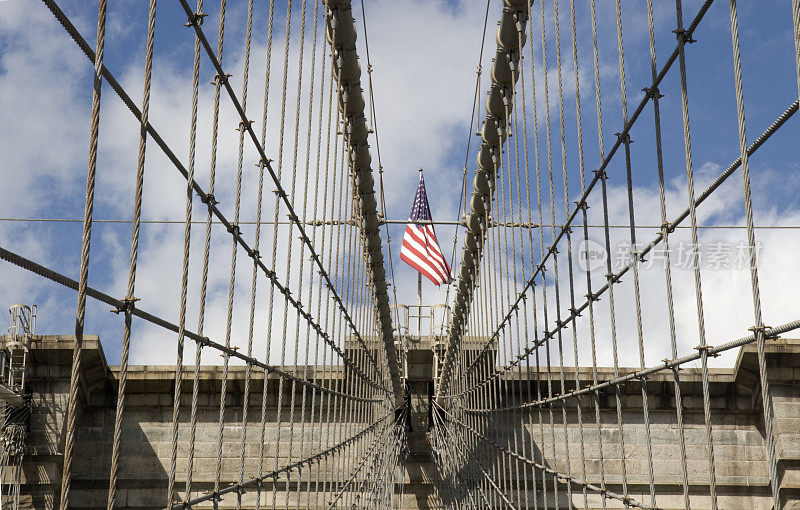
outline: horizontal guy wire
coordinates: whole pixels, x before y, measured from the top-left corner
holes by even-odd
[[[71,218],[0,218],[0,222],[63,223],[82,223],[83,219]],[[533,228],[547,227],[565,228],[563,224],[541,224],[517,222],[513,223],[509,222],[502,223],[494,222],[490,226]],[[351,220],[342,221],[334,220],[323,221],[319,220],[305,221],[304,224],[311,226],[319,226],[323,224],[331,226],[347,226],[357,224]],[[800,225],[754,225],[753,229],[766,230],[800,230]],[[186,221],[180,220],[140,220],[138,224],[169,225],[183,225]],[[697,225],[697,229],[748,229],[747,225],[728,225],[717,224],[713,225]],[[94,219],[93,224],[132,224],[135,220],[117,219]],[[439,225],[457,225],[464,226],[466,222],[460,221],[435,220],[428,222],[423,220],[419,223]],[[237,225],[275,225],[274,221],[239,221]],[[656,230],[661,228],[661,225],[634,225],[636,229]],[[380,220],[379,223],[388,224],[407,224],[407,220]],[[612,225],[608,228],[621,229],[630,229],[629,225]],[[690,229],[691,226],[675,225],[673,229]],[[605,226],[598,224],[587,224],[588,228],[600,228]],[[289,221],[278,221],[278,225],[290,225],[295,223]],[[206,224],[206,221],[192,221],[192,224]],[[211,224],[222,224],[215,221]]]

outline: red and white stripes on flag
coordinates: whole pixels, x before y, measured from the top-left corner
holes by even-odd
[[[420,172],[420,181],[408,223],[405,232],[400,253],[401,259],[425,276],[436,285],[447,284],[452,281],[450,268],[438,244],[433,224],[419,222],[432,220],[423,177]]]

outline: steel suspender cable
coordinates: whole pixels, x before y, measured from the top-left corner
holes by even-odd
[[[75,440],[79,383],[83,337],[86,311],[86,304],[93,212],[99,138],[100,106],[102,83],[101,69],[103,65],[107,4],[106,0],[100,0],[99,5],[97,27],[97,39],[94,63],[93,92],[89,138],[89,158],[86,185],[86,192],[80,262],[79,279],[77,287],[78,295],[75,328],[75,342],[70,379],[64,448],[64,461],[62,474],[60,508],[64,510],[69,508],[73,457]]]
[[[635,6],[615,0],[613,13],[592,1],[579,4],[503,0],[478,149],[468,140],[466,158],[477,156],[472,193],[466,196],[469,160],[465,160],[456,219],[454,241],[464,245],[456,284],[444,294],[452,308],[443,352],[436,351],[427,431],[414,430],[425,401],[402,384],[395,342],[398,304],[388,236],[388,275],[380,229],[399,222],[388,217],[376,108],[371,51],[364,2],[291,0],[277,5],[219,0],[216,45],[204,28],[203,1],[176,0],[188,20],[182,41],[195,40],[189,72],[190,47],[161,45],[165,25],[151,0],[134,41],[144,50],[143,97],[134,100],[108,66],[124,69],[134,52],[108,44],[106,1],[99,3],[94,49],[54,0],[42,0],[93,67],[83,219],[46,209],[1,219],[4,225],[60,231],[82,224],[78,274],[72,277],[52,255],[37,263],[11,243],[0,248],[0,259],[77,293],[75,335],[59,447],[64,449],[60,489],[54,492],[60,508],[86,506],[87,493],[110,508],[135,505],[170,508],[396,508],[418,491],[409,436],[429,443],[433,465],[425,497],[445,508],[598,508],[723,507],[746,492],[780,507],[793,495],[786,481],[784,380],[773,374],[782,335],[800,330],[798,316],[783,316],[773,304],[776,251],[758,252],[760,244],[785,242],[800,227],[763,213],[762,156],[781,158],[779,132],[787,132],[800,102],[792,92],[756,138],[748,139],[745,111],[769,111],[744,93],[752,47],[739,35],[752,27],[731,0],[720,24],[712,0],[703,0],[685,27],[682,1],[676,0],[673,19],[656,16],[652,0]],[[145,430],[137,397],[151,392],[132,366],[141,337],[157,331],[177,364],[169,369],[167,397],[158,403],[164,434],[153,449],[164,473],[146,472],[160,488],[142,497],[128,477],[137,469],[130,430]],[[101,203],[104,161],[100,138],[125,135],[99,125],[103,81],[133,114],[137,157],[124,163],[132,200],[131,217]],[[753,319],[731,317],[729,329],[720,328],[717,276],[696,256],[681,262],[677,249],[707,241],[708,234],[743,238],[742,268]],[[155,126],[160,55],[155,46],[185,56],[188,149],[185,163]],[[100,404],[86,376],[93,302],[120,314],[119,365],[101,378],[113,395]],[[154,144],[180,175],[171,200],[184,206],[184,219],[164,219],[148,205],[147,183],[160,178]],[[108,484],[89,474],[81,413],[102,409],[109,415],[102,448]],[[151,298],[151,245],[166,238],[173,242],[172,293],[168,309]],[[719,152],[730,164],[710,177],[702,170],[708,139],[703,130],[709,92],[731,95],[720,104]],[[91,232],[98,224],[132,232],[127,271],[112,273]],[[693,49],[695,38],[725,35],[730,26],[731,82],[694,83],[728,61]],[[12,505],[19,505],[34,478],[22,483],[23,459],[9,450],[0,456]],[[250,120],[248,97],[262,84],[250,76],[251,54],[266,50],[261,129]],[[742,491],[728,469],[732,440],[758,472]],[[800,1],[792,0],[793,65],[800,95]],[[472,135],[491,2],[487,2],[472,108],[464,111]],[[711,359],[741,348],[733,382]],[[360,29],[366,56],[366,92],[355,40]],[[647,40],[629,24],[635,14],[647,15]],[[656,39],[674,36],[678,38],[658,60]],[[723,221],[705,216],[716,204],[733,213]],[[601,254],[588,265],[585,249],[598,241]],[[194,345],[194,366],[184,366],[187,340]],[[756,423],[752,439],[740,436],[743,421]],[[584,137],[596,136],[596,153],[585,155]],[[122,280],[127,280],[124,297],[105,291]],[[585,113],[587,77],[595,108]],[[284,46],[272,52],[274,31],[283,35]],[[739,169],[743,175],[741,192],[729,178]],[[265,185],[277,196],[264,205]],[[177,239],[166,225],[183,225]],[[196,219],[195,198],[206,208]],[[661,255],[662,268],[648,264]]]
[[[597,130],[600,165],[590,180],[585,179],[575,3],[570,3],[577,134],[577,164],[570,163],[563,88],[559,2],[554,0],[552,16],[539,4],[540,24],[528,26],[528,39],[540,29],[543,73],[538,83],[531,71],[537,195],[538,223],[529,218],[528,224],[539,225],[539,247],[534,247],[531,229],[529,255],[522,239],[504,229],[523,219],[522,194],[531,192],[528,163],[525,65],[520,64],[521,88],[513,67],[511,81],[505,81],[507,100],[493,112],[493,90],[489,92],[487,124],[506,118],[498,137],[491,182],[481,183],[482,161],[479,155],[476,192],[490,198],[473,200],[450,333],[448,351],[435,403],[446,418],[433,420],[442,429],[433,444],[445,477],[451,457],[468,463],[469,454],[441,439],[445,429],[455,439],[462,418],[475,424],[467,434],[468,448],[487,456],[480,483],[490,504],[528,505],[542,497],[547,507],[569,501],[588,509],[592,492],[605,509],[607,499],[617,499],[626,507],[656,508],[662,483],[653,440],[650,377],[665,372],[671,375],[677,422],[675,444],[680,460],[675,470],[682,483],[684,505],[689,509],[691,485],[684,427],[685,387],[678,369],[699,360],[699,404],[703,414],[708,475],[705,483],[712,505],[716,505],[718,468],[713,449],[715,419],[708,358],[748,344],[755,344],[764,412],[766,456],[774,505],[780,505],[765,343],[798,326],[794,317],[773,328],[763,327],[760,311],[755,232],[748,161],[798,110],[794,101],[749,147],[746,142],[736,6],[730,1],[734,57],[734,78],[740,139],[740,156],[700,193],[694,192],[685,49],[713,2],[705,1],[687,28],[682,27],[680,1],[677,5],[678,43],[660,68],[656,64],[652,4],[647,4],[651,81],[636,109],[627,111],[626,53],[623,43],[622,2],[614,2],[620,87],[619,100],[623,124],[609,152],[605,150],[603,103],[610,100],[600,85],[602,63],[594,1],[588,6],[593,50]],[[741,167],[744,179],[745,230],[747,234],[756,323],[753,334],[715,346],[706,343],[699,261],[693,260],[700,344],[695,352],[679,354],[670,258],[665,254],[666,312],[669,329],[662,335],[673,355],[659,364],[647,360],[645,346],[659,343],[647,329],[645,296],[652,293],[641,276],[646,258],[657,256],[656,248],[669,250],[671,236],[680,228],[688,229],[694,245],[699,243],[696,209],[710,198]],[[688,207],[677,215],[667,213],[659,87],[672,67],[680,78],[689,200]],[[634,200],[639,191],[631,135],[634,125],[650,123],[641,114],[652,99],[661,223],[650,242],[641,243],[638,238],[642,230]],[[573,228],[581,226],[579,238],[588,243],[590,229],[602,228],[604,280],[598,288],[594,271],[585,268],[587,291],[585,302],[576,298]],[[623,180],[631,251],[620,266],[612,267],[612,189]],[[514,61],[513,51],[526,43],[521,33],[512,49],[503,45],[509,25],[528,22],[532,8],[506,1],[497,36],[498,46]],[[630,394],[627,383],[635,383],[640,394],[641,440],[629,432],[626,416]],[[585,402],[594,407],[596,471],[588,469],[584,423]],[[563,184],[553,180],[553,159],[559,155],[558,144],[552,144],[550,98],[558,97],[560,148]],[[624,459],[609,472],[610,460],[627,457],[629,435],[642,445],[642,464],[633,471]],[[631,329],[632,348],[638,355],[638,368],[622,369],[623,327]],[[528,444],[519,440],[518,433],[534,424],[533,412],[539,415],[538,437],[530,442],[534,463],[524,461]],[[592,352],[592,375],[587,387],[578,369],[582,341]],[[522,133],[525,156],[525,187],[520,175],[514,183],[513,168],[521,169],[517,107],[523,105]],[[570,207],[569,167],[579,169],[580,191],[575,207]],[[567,351],[563,347],[565,328],[572,329],[573,378],[565,375]],[[597,364],[603,348],[614,363],[608,374],[602,376]],[[624,154],[624,176],[610,175],[617,152]],[[555,197],[559,184],[563,191],[565,217],[557,219]],[[600,203],[601,222],[589,221],[589,201]],[[535,87],[544,85],[543,114],[537,116]],[[528,485],[523,464],[531,471],[538,492],[519,492]],[[539,152],[537,120],[544,120],[545,151]],[[599,479],[599,483],[572,484],[577,472]],[[521,289],[516,266],[528,260],[532,263],[530,275],[523,271]],[[601,299],[610,305],[607,319],[596,313]],[[546,58],[555,49],[556,68],[552,74]],[[641,488],[649,497],[646,503],[630,496]],[[614,408],[614,425],[607,424],[604,409]],[[482,231],[492,220],[505,231]],[[516,137],[505,153],[503,141],[513,133]],[[542,194],[541,179],[546,178],[550,200]],[[483,329],[477,347],[469,335]],[[508,432],[492,426],[494,422],[509,423]],[[555,28],[555,42],[545,37],[550,26]],[[552,96],[549,81],[557,78],[557,93]],[[610,443],[605,438],[608,426],[616,432]],[[544,226],[551,227],[551,238],[545,243]],[[621,489],[615,493],[606,486],[611,483]],[[548,158],[540,169],[539,155]],[[498,459],[487,448],[503,453]],[[520,216],[516,219],[515,192]]]

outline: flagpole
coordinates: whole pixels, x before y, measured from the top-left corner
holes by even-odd
[[[418,284],[417,288],[418,292],[418,328],[420,339],[422,338],[422,331],[421,327],[422,319],[422,275],[418,271]]]
[[[418,292],[418,333],[421,340],[422,338],[422,283],[422,276],[421,272],[418,272],[418,284],[417,288]],[[423,170],[421,167],[419,170],[420,178],[422,178]]]

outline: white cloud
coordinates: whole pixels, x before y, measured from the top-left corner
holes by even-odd
[[[423,166],[435,219],[456,219],[466,141],[472,136],[467,182],[470,187],[478,138],[468,133],[484,10],[466,2],[380,1],[367,3],[369,41],[388,217],[401,220],[407,214],[416,184],[416,169]],[[0,217],[82,217],[92,67],[43,6],[29,2],[0,2],[0,31],[9,43],[0,52],[0,175],[14,189],[0,200]],[[191,89],[192,33],[174,22],[174,11],[159,10],[150,120],[182,162],[187,163]],[[139,133],[137,122],[108,87],[103,89],[96,218],[131,217]],[[142,308],[177,323],[183,243],[183,224],[143,224],[136,293]],[[709,344],[741,336],[751,324],[748,272],[702,272]],[[0,244],[74,277],[77,273],[80,224],[0,224]],[[783,231],[758,231],[765,246],[760,262],[765,321],[771,325],[794,319],[788,290],[795,286],[790,253],[797,239]],[[70,333],[73,326],[75,296],[4,263],[0,267],[0,296],[3,302],[39,302],[43,327],[54,333]],[[293,161],[299,25],[295,14],[290,52],[281,181],[288,192],[293,168],[297,171],[296,211],[302,212],[304,185],[309,69],[304,70],[297,165]],[[183,220],[186,182],[149,138],[145,174],[144,203],[146,220]],[[121,298],[126,292],[130,225],[95,224],[90,284]],[[141,100],[143,72],[143,33],[122,22],[123,4],[109,21],[109,67],[138,104]],[[211,246],[205,334],[222,343],[226,333],[231,244],[229,235],[216,225]],[[232,219],[238,151],[238,118],[223,90],[220,111],[216,195],[227,218]],[[613,12],[601,11],[601,62],[606,148],[619,122],[619,90]],[[668,348],[662,272],[642,270],[644,324],[648,360],[663,358]],[[195,179],[207,190],[210,164],[213,90],[207,57],[202,53]],[[266,154],[278,161],[283,52],[283,9],[277,9],[275,17]],[[137,320],[134,324],[133,362],[174,364],[175,335]],[[248,114],[259,133],[265,70],[265,12],[258,12],[251,56]],[[674,274],[680,353],[697,344],[692,273],[675,270]],[[242,351],[247,348],[251,263],[239,249],[231,340]],[[587,169],[595,162],[593,68],[589,52],[581,45],[581,77]],[[224,61],[236,93],[240,96],[243,65],[243,12],[240,5],[230,16]],[[622,364],[637,364],[629,273],[616,293],[620,346],[625,342]],[[320,63],[330,57],[317,49],[308,214],[340,191],[317,181],[315,170]],[[205,226],[197,223],[192,228],[187,328],[196,329]],[[123,322],[95,303],[90,305],[87,332],[101,332],[110,363],[117,362]],[[726,189],[712,195],[697,211],[702,224],[741,224],[741,201],[730,202],[734,192]],[[399,303],[416,303],[416,274],[398,259],[403,226],[391,227],[395,288]],[[256,212],[257,156],[249,140],[245,140],[241,220],[254,220]],[[565,114],[569,127],[575,123],[568,9],[561,8]],[[292,261],[291,287],[298,290],[301,252],[296,230],[290,251],[285,228],[280,227],[275,264],[283,281],[288,261]],[[560,176],[554,34],[547,32],[554,171]],[[259,280],[253,350],[262,358],[266,348],[268,283],[262,276]],[[658,225],[658,198],[652,186],[636,185],[637,222]],[[480,120],[494,51],[495,4],[489,14],[478,106]],[[615,172],[608,193],[612,224],[627,223],[627,194]],[[281,338],[285,329],[291,346],[286,363],[292,363],[296,315],[290,309],[284,330],[282,295],[273,314],[273,339]],[[671,218],[686,205],[685,181],[669,172],[667,202]],[[629,14],[643,23],[626,23],[626,48],[646,49],[647,35],[640,9]],[[797,224],[797,214],[760,209],[755,216],[761,225]],[[540,40],[533,38],[540,126],[543,131],[544,107]],[[86,37],[93,36],[93,13],[72,5],[68,11]],[[705,188],[726,161],[705,162],[697,168],[698,190]],[[731,242],[742,237],[742,230],[704,230],[702,239]],[[597,307],[599,342],[608,342],[608,314],[604,300]],[[263,218],[271,221],[274,211],[273,185],[265,175]],[[355,9],[364,85],[367,89],[366,56],[360,11]],[[657,10],[656,21],[666,48],[674,42],[663,35],[673,23],[668,11]],[[271,267],[272,226],[262,228],[261,254]],[[454,228],[440,227],[438,233],[444,253],[451,254]],[[446,289],[425,286],[425,303],[444,302]],[[566,250],[562,249],[560,264],[562,310],[566,304]],[[581,364],[587,362],[586,313],[580,322]],[[345,254],[359,246],[347,245],[338,233],[326,245]],[[203,29],[215,46],[216,18],[211,10]],[[567,154],[571,191],[576,189],[575,154]],[[639,98],[639,77],[629,77],[629,102]],[[303,301],[308,297],[310,264],[305,250]],[[601,203],[592,201],[590,223],[600,224]],[[649,75],[649,66],[632,49],[628,58]],[[579,13],[579,38],[587,37],[586,13]],[[195,200],[194,220],[205,220],[205,206]],[[324,324],[327,319],[317,308],[318,290],[313,290],[312,309]],[[558,182],[555,189],[557,220],[563,212]],[[280,362],[280,341],[272,345],[271,362]],[[254,227],[242,224],[242,230],[252,246]],[[627,238],[626,230],[613,230],[614,242]],[[374,170],[378,168],[375,137],[371,137]],[[548,285],[550,311],[554,309],[554,289]],[[310,31],[303,63],[310,63]],[[132,49],[128,57],[115,40]],[[567,144],[572,147],[575,134],[567,132]],[[544,201],[548,201],[547,183],[543,176]],[[300,353],[306,336],[301,323]],[[593,229],[592,237],[602,241],[602,233]],[[686,239],[682,229],[672,239]],[[541,146],[542,172],[547,163]],[[577,302],[586,291],[576,289]],[[453,265],[460,260],[460,242]],[[194,360],[189,348],[184,359]],[[204,361],[218,363],[210,354]]]

